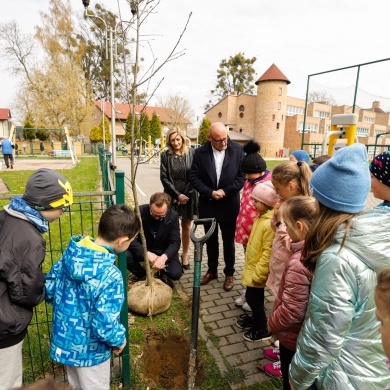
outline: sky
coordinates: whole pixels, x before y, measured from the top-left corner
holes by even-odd
[[[141,30],[144,39],[141,49],[141,56],[145,57],[144,70],[150,62],[153,54],[159,65],[173,48],[191,12],[191,18],[177,49],[186,53],[179,58],[166,64],[150,82],[149,92],[164,78],[155,96],[177,93],[188,99],[194,111],[194,120],[203,118],[205,105],[210,97],[210,90],[215,87],[217,71],[220,61],[243,51],[246,57],[255,57],[256,80],[274,63],[291,82],[288,87],[288,96],[305,99],[308,75],[383,59],[390,58],[388,39],[390,0],[376,0],[372,2],[365,0],[302,0],[294,2],[290,0],[269,1],[253,0],[160,0],[153,14],[146,19]],[[40,23],[40,12],[48,9],[50,0],[19,0],[5,2],[2,7],[1,22],[16,20],[24,33],[33,33],[35,25]],[[360,68],[359,85],[369,96],[390,98],[390,60]],[[324,86],[341,93],[341,99],[350,101],[357,74],[357,68],[336,72],[315,78],[311,77],[310,90]],[[3,61],[0,65],[1,79],[0,107],[12,108],[17,80],[7,72]],[[103,6],[117,13],[119,8],[124,21],[131,19],[127,0],[101,0]],[[72,8],[81,14],[84,8],[81,0],[71,0]],[[150,105],[156,104],[156,98],[151,98]],[[91,8],[96,0],[91,0]]]

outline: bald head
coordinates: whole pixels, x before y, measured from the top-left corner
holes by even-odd
[[[221,151],[225,149],[226,149],[227,145],[228,136],[228,132],[226,127],[223,123],[219,122],[214,122],[210,127],[208,135],[208,140],[211,142],[213,147],[217,150]]]

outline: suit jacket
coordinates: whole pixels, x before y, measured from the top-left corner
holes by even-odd
[[[178,257],[178,253],[181,243],[180,234],[179,217],[177,212],[169,207],[165,218],[160,223],[161,225],[155,238],[153,229],[154,225],[154,221],[150,213],[149,204],[140,205],[140,211],[145,238],[146,240],[147,250],[159,255],[166,254],[168,257],[168,261],[175,260],[179,261]],[[144,255],[140,235],[129,245],[128,250],[132,253],[134,260],[143,261]]]
[[[225,156],[219,182],[217,186],[217,180],[215,164],[213,155],[212,146],[210,142],[195,150],[190,173],[190,181],[195,190],[199,192],[200,196],[199,205],[199,218],[216,218],[217,222],[231,222],[235,223],[239,210],[240,204],[240,191],[244,185],[245,177],[240,168],[241,162],[244,155],[240,145],[229,140],[225,152]],[[226,195],[223,199],[215,200],[211,197],[212,192],[219,189],[223,189]]]

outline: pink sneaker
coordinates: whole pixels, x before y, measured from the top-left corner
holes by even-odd
[[[263,350],[264,357],[272,361],[279,361],[280,357],[280,352],[279,348],[268,348]]]
[[[281,365],[280,361],[276,361],[278,362],[264,364],[264,372],[269,375],[271,376],[282,377],[281,369]]]

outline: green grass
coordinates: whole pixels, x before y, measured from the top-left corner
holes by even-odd
[[[76,165],[73,169],[56,170],[60,173],[70,182],[73,192],[96,191],[100,179],[98,158],[93,157],[91,158],[83,158],[80,163]],[[9,194],[23,194],[27,180],[33,173],[32,171],[12,171],[8,170],[2,172],[0,176],[9,189]],[[3,201],[0,200],[0,207],[9,202],[7,200]]]
[[[269,171],[273,171],[273,170],[276,166],[281,164],[283,162],[288,160],[266,160],[267,168]]]

